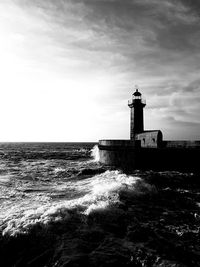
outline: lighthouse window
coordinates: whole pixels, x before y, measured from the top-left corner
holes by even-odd
[[[152,138],[152,140],[155,144],[155,138]]]
[[[143,138],[143,144],[145,144],[145,138]]]

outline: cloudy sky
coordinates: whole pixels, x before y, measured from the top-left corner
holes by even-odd
[[[137,84],[148,102],[145,111],[145,129],[162,129],[165,139],[200,139],[200,3],[196,0],[45,0],[0,0],[0,7],[0,135],[0,141],[97,141],[98,139],[129,138],[129,110],[127,102],[134,90],[134,85]]]

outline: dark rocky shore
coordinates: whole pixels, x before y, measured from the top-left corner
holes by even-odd
[[[54,267],[69,266],[73,267],[82,266],[94,267],[129,266],[200,266],[200,209],[198,205],[200,202],[200,176],[195,174],[182,174],[174,172],[165,172],[161,173],[151,172],[135,172],[134,175],[138,175],[144,179],[145,183],[138,182],[136,186],[138,187],[137,193],[134,194],[128,190],[124,190],[120,192],[120,204],[111,206],[107,209],[97,210],[92,212],[87,216],[82,214],[80,209],[69,210],[70,218],[65,219],[65,214],[62,214],[63,220],[52,223],[47,226],[39,224],[30,229],[28,234],[22,234],[14,237],[8,236],[2,236],[0,243],[1,266],[39,266]]]

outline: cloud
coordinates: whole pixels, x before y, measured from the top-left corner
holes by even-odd
[[[176,65],[176,72],[180,72],[184,66],[185,60],[194,56],[198,51],[198,43],[193,41],[194,35],[198,40],[198,17],[194,17],[189,7],[178,1],[134,1],[99,1],[76,1],[75,3],[71,1],[48,1],[42,2],[37,0],[33,1],[23,1],[24,7],[33,13],[43,17],[49,24],[51,29],[48,34],[67,55],[67,50],[73,50],[80,59],[83,59],[84,64],[95,67],[99,66],[119,72],[138,72],[150,76],[162,75],[161,73],[174,71],[173,67]]]
[[[37,88],[43,83],[48,92],[49,84],[56,86],[59,82],[68,93],[71,104],[75,95],[82,97],[89,108],[85,115],[85,119],[89,126],[91,117],[88,111],[93,108],[97,114],[98,121],[92,118],[94,127],[101,122],[102,134],[107,131],[102,121],[112,122],[109,128],[112,132],[112,126],[117,128],[115,114],[119,114],[120,122],[127,119],[128,113],[126,102],[133,90],[134,84],[139,84],[147,99],[148,121],[158,120],[161,127],[167,125],[172,132],[176,131],[183,135],[183,131],[179,131],[179,126],[169,122],[168,118],[172,118],[172,121],[183,123],[188,127],[188,123],[199,123],[198,113],[199,89],[200,47],[199,24],[200,20],[199,16],[200,4],[191,0],[164,1],[156,0],[79,0],[75,1],[65,0],[48,0],[44,1],[36,0],[8,0],[1,3],[4,11],[1,15],[1,31],[5,28],[1,44],[4,57],[4,65],[8,62],[15,62],[12,66],[12,75],[16,76],[16,66],[32,81],[37,81]],[[196,127],[191,127],[191,132],[196,131]],[[124,132],[125,137],[130,135]],[[7,69],[12,64],[7,64]],[[10,54],[10,60],[6,59]]]

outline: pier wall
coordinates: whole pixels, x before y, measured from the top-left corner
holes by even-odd
[[[113,166],[119,168],[125,169],[130,168],[135,168],[136,159],[135,156],[136,156],[135,152],[136,142],[128,140],[101,140],[100,139],[99,144],[100,162],[105,165],[109,166]]]
[[[136,164],[136,168],[141,169],[164,170],[169,170],[192,171],[199,171],[200,169],[199,159],[200,157],[200,148],[189,148],[185,149],[181,147],[174,147],[172,148],[142,148],[137,150],[136,152],[136,156],[135,156],[137,159]]]
[[[140,140],[133,141],[125,140],[101,140],[99,143],[100,163],[111,166],[115,168],[127,169],[132,170],[137,169],[160,170],[169,170],[192,171],[200,171],[200,166],[199,162],[200,154],[200,141],[191,141],[182,143],[181,141],[164,141],[161,147],[140,147]]]
[[[163,141],[162,143],[162,147],[169,148],[178,148],[182,149],[191,148],[197,149],[200,148],[200,141],[188,141],[190,140],[184,141],[173,141],[169,140],[171,141]]]

